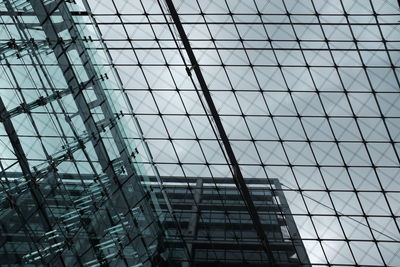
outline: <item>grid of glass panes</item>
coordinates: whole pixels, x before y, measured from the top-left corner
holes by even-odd
[[[368,265],[379,266],[400,264],[399,198],[400,184],[398,180],[400,159],[398,154],[400,104],[399,83],[399,6],[397,0],[253,0],[249,1],[173,0],[216,105],[245,178],[279,178],[313,265]],[[163,0],[152,1],[90,0],[89,4],[127,93],[161,176],[225,177],[232,176],[198,94],[199,85],[189,77],[184,64],[189,62]],[[142,162],[150,166],[152,161]]]

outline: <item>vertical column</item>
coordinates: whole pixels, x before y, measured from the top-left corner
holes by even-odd
[[[194,202],[192,206],[191,212],[191,216],[189,222],[186,235],[187,236],[188,244],[188,249],[190,254],[189,257],[190,262],[193,262],[193,261],[195,257],[195,252],[193,249],[193,243],[190,242],[190,240],[195,240],[197,235],[197,229],[199,218],[199,213],[201,212],[198,205],[201,203],[201,198],[203,186],[203,179],[199,177],[196,181],[196,183],[194,195]],[[189,262],[185,262],[184,266],[190,266]]]

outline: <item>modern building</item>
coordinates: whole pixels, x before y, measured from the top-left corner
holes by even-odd
[[[185,263],[189,266],[261,266],[272,265],[260,241],[248,211],[238,191],[232,183],[231,178],[217,178],[213,179],[197,177],[164,177],[164,189],[167,194],[175,216],[180,225],[179,233],[173,218],[168,218],[163,225],[170,235],[167,239],[167,247],[175,248],[175,252],[170,257],[171,262],[182,262],[182,250],[188,249],[189,258]],[[290,214],[290,210],[278,179],[252,179],[246,181],[250,189],[251,198],[256,207],[262,225],[262,229],[266,232],[269,243],[268,249],[271,250],[277,266],[309,266],[309,260],[294,220]],[[167,213],[167,204],[160,200],[160,205]]]
[[[201,0],[28,0],[0,0],[0,265],[11,266],[356,266],[400,266],[399,196],[400,192],[398,143],[400,134],[399,55],[399,2],[394,0],[281,0],[223,1]]]

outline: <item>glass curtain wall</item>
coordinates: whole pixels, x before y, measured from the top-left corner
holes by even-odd
[[[5,0],[0,2],[0,100],[1,122],[0,126],[1,172],[1,221],[0,264],[24,264],[63,266],[102,266],[113,265],[146,266],[157,265],[169,253],[163,244],[164,233],[161,223],[164,219],[147,178],[147,174],[157,177],[153,169],[145,170],[140,162],[149,160],[148,149],[141,140],[142,134],[134,118],[128,116],[132,111],[113,68],[109,56],[102,43],[98,41],[100,35],[82,3],[62,1],[35,1]]]
[[[238,163],[244,179],[277,178],[280,182],[312,264],[316,266],[396,266],[400,264],[399,197],[399,117],[400,113],[399,82],[399,3],[395,0],[221,0],[172,0],[176,9]],[[196,75],[196,66],[192,65],[174,20],[164,0],[138,0],[134,1],[112,0],[99,1],[88,0],[92,15],[98,25],[133,108],[133,115],[138,119],[161,177],[207,177],[213,179],[232,177],[231,166],[228,162],[201,86]],[[154,162],[143,162],[145,168]]]

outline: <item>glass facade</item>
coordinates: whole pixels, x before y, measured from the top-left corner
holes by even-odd
[[[3,39],[1,60],[1,136],[2,204],[1,217],[2,225],[1,264],[50,264],[56,266],[99,266],[124,263],[129,266],[154,265],[161,261],[160,254],[168,252],[163,244],[162,215],[154,195],[151,191],[144,170],[140,162],[146,157],[144,142],[130,140],[142,135],[135,120],[125,114],[132,113],[114,70],[103,63],[109,63],[109,57],[101,43],[92,44],[91,38],[98,35],[95,25],[81,25],[90,22],[89,17],[73,18],[73,14],[85,13],[84,7],[62,1],[2,1],[1,34]]]
[[[71,266],[115,266],[200,265],[232,266],[236,264],[291,266],[400,266],[400,195],[398,142],[400,134],[399,55],[399,2],[395,0],[220,0],[71,0],[0,0],[0,171],[0,264]]]

